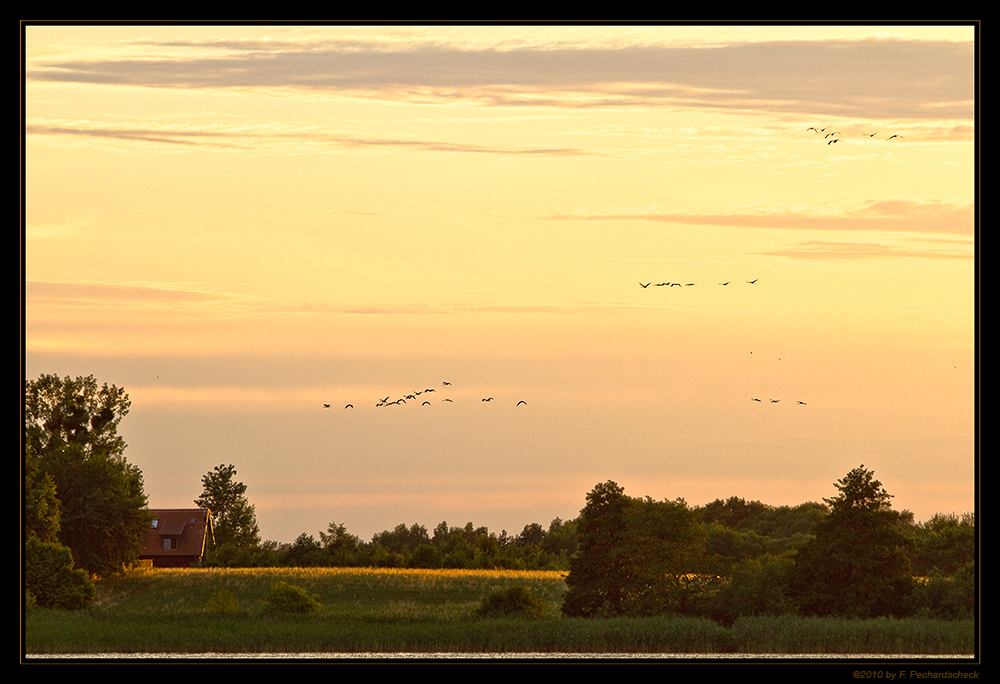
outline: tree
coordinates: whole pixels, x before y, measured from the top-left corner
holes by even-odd
[[[579,537],[576,551],[570,561],[570,570],[566,580],[568,588],[562,608],[565,615],[590,617],[627,615],[647,615],[672,611],[683,605],[682,594],[687,588],[679,576],[700,570],[704,546],[704,531],[698,522],[695,512],[689,509],[684,501],[655,501],[650,498],[636,499],[625,496],[623,489],[611,480],[596,486],[587,496],[587,502],[578,520]]]
[[[798,553],[796,565],[798,601],[802,612],[808,615],[838,615],[852,617],[873,617],[906,614],[906,606],[914,584],[908,555],[914,544],[904,532],[905,515],[891,509],[891,496],[862,464],[834,484],[841,494],[825,501],[830,505],[830,514],[817,526],[815,538],[803,546]]]
[[[249,503],[245,495],[248,486],[234,480],[236,473],[235,466],[220,464],[202,478],[204,490],[201,496],[193,503],[211,511],[217,551],[220,558],[254,549],[260,545],[259,529],[255,517],[255,507]]]
[[[24,462],[24,510],[23,514],[25,538],[34,537],[43,542],[57,544],[60,527],[60,509],[55,483],[50,474],[42,471],[38,459],[30,445],[25,445]]]
[[[622,487],[610,480],[595,486],[586,496],[586,504],[579,517],[579,538],[577,551],[572,558],[566,581],[568,589],[565,595],[562,610],[566,615],[587,617],[620,615],[623,611],[624,596],[631,571],[625,534],[625,511],[628,506],[628,500]]]
[[[329,564],[335,566],[348,566],[357,564],[357,558],[361,543],[358,537],[348,532],[345,525],[332,522],[328,525],[327,532],[319,531],[320,542],[329,555]]]
[[[141,471],[124,459],[125,442],[117,432],[118,425],[129,409],[130,402],[123,389],[105,384],[99,387],[93,376],[62,379],[55,375],[42,375],[38,380],[25,382],[24,413],[24,451],[37,459],[37,470],[52,481],[59,504],[59,542],[70,549],[76,566],[96,575],[117,574],[138,559],[150,519]]]
[[[41,471],[38,461],[30,445],[26,445],[24,463],[24,513],[23,517],[25,537],[23,563],[26,606],[75,609],[84,607],[90,603],[97,589],[86,570],[75,568],[71,550],[58,541],[60,526],[60,510],[54,481],[50,475]]]

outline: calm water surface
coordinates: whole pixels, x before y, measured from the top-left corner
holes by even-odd
[[[241,654],[219,653],[193,653],[185,654],[163,653],[103,653],[99,654],[25,654],[25,660],[255,660],[597,660],[602,659],[625,660],[703,660],[722,661],[745,660],[866,660],[889,661],[926,660],[974,661],[974,655],[854,654],[757,654],[750,653],[718,654],[675,653],[631,654],[553,653],[255,653]]]

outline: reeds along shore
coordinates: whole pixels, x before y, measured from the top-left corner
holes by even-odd
[[[563,573],[473,570],[417,570],[354,568],[285,568],[134,570],[121,578],[103,581],[93,607],[81,611],[30,610],[25,620],[26,653],[334,653],[338,652],[493,653],[820,653],[973,654],[975,637],[974,620],[900,619],[861,620],[767,616],[738,618],[729,628],[704,618],[669,616],[601,619],[560,617],[559,608],[565,586]],[[549,610],[545,617],[534,619],[488,619],[475,616],[484,596],[509,586],[523,586],[544,601]],[[263,600],[276,582],[291,583],[314,595],[321,608],[310,614],[284,614],[266,610]],[[222,591],[231,595],[231,602],[212,602]]]

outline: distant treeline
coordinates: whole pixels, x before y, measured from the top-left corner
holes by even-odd
[[[546,527],[532,522],[514,536],[503,530],[499,534],[469,522],[461,528],[442,522],[430,531],[421,524],[403,524],[376,534],[367,542],[350,533],[343,524],[332,523],[317,538],[304,532],[290,544],[266,541],[254,548],[224,549],[206,559],[205,565],[260,567],[367,567],[541,570],[567,571],[578,543],[578,518],[566,521],[556,518]],[[810,502],[794,506],[774,506],[733,496],[691,509],[704,529],[704,560],[699,571],[728,577],[736,565],[767,557],[775,557],[794,552],[813,538],[817,524],[830,513],[827,504]],[[915,523],[911,513],[903,512],[905,532],[912,540],[910,562],[914,576],[949,576],[975,560],[975,514],[938,514],[923,523]]]

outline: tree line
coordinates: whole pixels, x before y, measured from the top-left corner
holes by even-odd
[[[475,526],[400,524],[365,541],[334,521],[316,537],[303,531],[291,544],[261,540],[253,508],[232,464],[221,464],[202,477],[203,492],[193,503],[211,510],[215,531],[202,565],[232,567],[364,567],[553,570],[566,572],[567,590],[563,606],[565,615],[601,617],[669,613],[706,616],[725,622],[747,614],[970,616],[975,604],[975,515],[937,515],[919,524],[908,511],[893,511],[890,493],[861,465],[835,484],[837,496],[796,506],[773,506],[732,496],[694,507],[683,501],[628,496],[613,480],[595,485],[576,519],[527,524],[516,536]],[[136,561],[151,520],[139,470],[127,462],[117,426],[130,407],[126,393],[88,378],[45,376],[25,383],[23,450],[24,581],[26,606],[85,607],[94,596],[93,578],[118,573]]]

